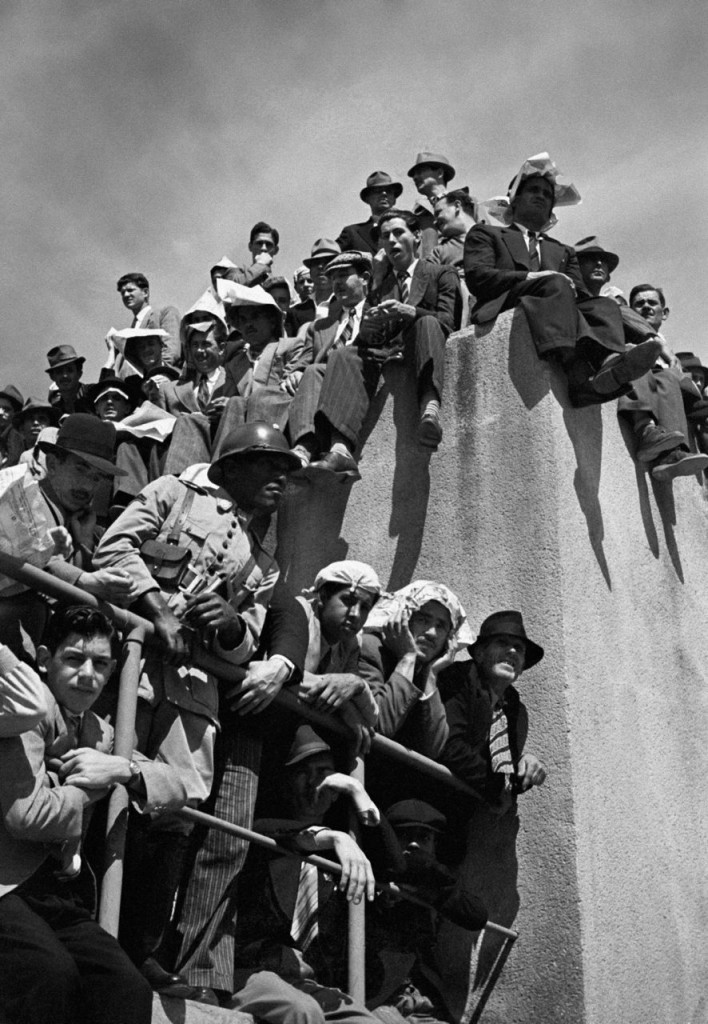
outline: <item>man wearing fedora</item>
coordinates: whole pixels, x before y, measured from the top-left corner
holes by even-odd
[[[145,487],[106,532],[95,554],[95,565],[128,573],[135,582],[134,609],[153,623],[161,651],[147,658],[140,681],[136,728],[141,750],[179,768],[192,805],[208,799],[214,778],[215,739],[219,716],[219,692],[216,677],[189,662],[193,641],[234,665],[246,665],[256,654],[279,571],[253,529],[254,517],[274,513],[283,494],[288,474],[299,465],[280,432],[265,423],[250,423],[229,432],[211,463],[192,466],[179,476],[164,476]],[[162,969],[153,957],[169,919],[191,828],[182,819],[164,818],[133,830],[135,847],[131,859],[135,888],[122,925],[125,946],[155,987],[184,994],[185,979]],[[246,851],[211,830],[200,848],[191,880],[197,892],[188,891],[185,901],[185,953],[182,959],[194,985],[213,984],[212,975],[229,969],[212,959],[212,946],[225,942],[222,897],[228,879],[237,874]],[[251,730],[232,727],[221,734],[217,753],[217,781],[213,794],[215,815],[238,824],[251,824],[260,757],[260,737]],[[250,698],[252,711],[263,710],[291,674],[294,660],[288,655],[250,673],[241,689]]]
[[[48,368],[44,371],[50,376],[52,383],[48,397],[50,402],[60,416],[77,412],[88,413],[93,411],[85,389],[81,382],[85,357],[78,356],[73,346],[67,344],[54,347],[47,352]]]
[[[368,176],[365,186],[360,192],[360,199],[370,207],[371,215],[367,221],[345,226],[336,240],[342,251],[355,250],[366,252],[375,255],[380,247],[377,231],[378,222],[381,216],[395,206],[396,199],[402,194],[403,187],[399,182],[395,182],[389,174],[383,171],[374,171]]]
[[[496,612],[487,617],[481,625],[477,639],[469,648],[472,660],[468,662],[457,662],[445,670],[441,685],[449,695],[446,703],[449,737],[440,759],[452,772],[472,787],[493,810],[501,814],[512,806],[517,795],[543,783],[547,774],[537,757],[524,751],[528,730],[528,715],[514,685],[524,671],[536,665],[543,658],[544,650],[527,636],[521,613],[511,610]]]
[[[504,225],[476,224],[465,238],[464,265],[467,284],[476,301],[471,313],[472,324],[485,324],[494,320],[500,312],[519,306],[524,311],[539,357],[556,359],[568,377],[568,392],[572,405],[580,406],[612,400],[628,390],[628,384],[650,370],[661,346],[654,340],[627,350],[618,304],[587,294],[573,248],[549,237],[545,232],[556,223],[553,207],[577,204],[581,199],[574,185],[557,182],[559,171],[546,152],[527,159],[511,182],[506,197],[497,197],[483,205]]]
[[[67,557],[55,555],[45,567],[47,572],[100,598],[112,601],[126,601],[134,596],[134,585],[129,573],[122,569],[107,569],[94,566],[92,560],[96,539],[96,516],[93,510],[93,500],[101,481],[121,473],[115,465],[115,430],[112,424],[102,422],[92,415],[77,413],[66,417],[59,429],[55,442],[39,441],[38,445],[46,457],[46,475],[39,480],[39,491],[44,517],[52,526],[65,526],[71,538],[71,547]],[[17,583],[0,598],[0,633],[17,656],[25,656],[21,626],[35,647],[40,640],[47,618],[48,606],[41,596]]]
[[[342,251],[337,241],[323,237],[316,240],[312,247],[310,257],[303,259],[303,264],[309,271],[312,284],[312,294],[291,308],[292,324],[298,337],[304,338],[310,324],[317,319],[328,316],[334,309],[329,309],[333,302],[331,283],[326,273],[326,268],[333,258]]]
[[[418,192],[429,204],[418,201],[412,210],[421,225],[421,239],[420,254],[421,258],[427,258],[438,243],[438,228],[435,222],[437,205],[438,201],[447,194],[448,183],[455,177],[455,170],[445,155],[424,151],[417,154],[415,161],[407,173],[408,177],[412,178]],[[468,189],[463,190],[468,193]]]

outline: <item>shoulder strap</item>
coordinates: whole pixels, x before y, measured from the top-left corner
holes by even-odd
[[[178,515],[167,538],[167,543],[173,545],[178,546],[183,525],[191,509],[195,492],[193,488],[187,487]]]

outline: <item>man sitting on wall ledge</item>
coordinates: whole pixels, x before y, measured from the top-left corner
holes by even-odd
[[[662,346],[654,340],[636,348],[626,347],[619,307],[614,309],[585,292],[574,250],[543,233],[556,223],[553,206],[578,204],[580,197],[574,186],[557,183],[558,169],[545,152],[527,160],[510,184],[508,195],[485,203],[493,217],[503,222],[503,228],[477,223],[465,239],[464,267],[467,285],[477,300],[470,317],[474,325],[494,320],[500,312],[520,306],[526,316],[540,358],[556,358],[568,376],[569,397],[573,405],[580,406],[611,400],[626,392],[628,384],[650,370]]]
[[[513,685],[524,671],[538,663],[544,656],[543,648],[529,639],[526,634],[521,614],[517,611],[499,611],[488,616],[481,625],[478,637],[469,649],[473,661],[457,662],[444,671],[440,683],[451,695],[446,703],[449,737],[440,759],[452,772],[476,790],[493,811],[502,814],[514,804],[517,795],[544,783],[547,773],[538,758],[524,750],[528,729],[528,713]]]
[[[634,306],[621,306],[620,311],[627,341],[646,344],[656,340],[662,347],[660,356],[651,370],[636,381],[628,395],[620,398],[617,411],[629,424],[636,440],[635,458],[649,466],[653,477],[658,480],[670,480],[678,476],[692,475],[708,467],[708,456],[691,453],[688,442],[689,434],[684,411],[684,399],[695,405],[701,405],[701,392],[689,375],[684,373],[678,360],[670,351],[658,333],[658,323],[640,314]],[[586,290],[600,302],[613,303],[614,299],[602,297],[600,293],[619,263],[619,256],[601,247],[596,236],[590,236],[576,244],[576,254]],[[630,294],[630,302],[636,303],[638,296],[645,294],[635,287]],[[652,297],[659,303],[658,292],[648,287]]]

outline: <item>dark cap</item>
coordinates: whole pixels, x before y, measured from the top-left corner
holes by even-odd
[[[443,833],[447,826],[447,819],[443,814],[426,802],[414,799],[407,799],[393,804],[385,813],[385,817],[393,827],[425,827],[437,833]]]
[[[365,186],[360,192],[360,198],[366,203],[366,197],[370,191],[375,191],[384,188],[391,189],[394,193],[396,199],[403,191],[403,186],[399,183],[394,181],[388,173],[381,171],[374,171],[367,177]]]
[[[46,373],[50,373],[54,370],[68,364],[76,362],[82,365],[85,361],[85,357],[78,356],[73,346],[66,344],[56,346],[47,352],[47,359],[50,366],[44,370]]]
[[[679,360],[684,371],[688,373],[692,371],[700,371],[705,381],[708,377],[708,368],[701,364],[699,357],[691,352],[677,352],[676,355]]]
[[[355,264],[364,264],[369,273],[373,273],[373,259],[370,253],[356,250],[348,250],[336,256],[325,268],[325,273],[330,274],[335,270],[342,267],[349,267]]]
[[[530,668],[543,658],[544,652],[543,648],[529,639],[525,631],[521,612],[509,610],[493,613],[485,619],[480,628],[479,634],[474,643],[469,648],[471,653],[480,642],[502,634],[524,639],[526,646],[524,669]]]
[[[0,397],[5,397],[13,406],[16,413],[19,413],[22,409],[24,403],[24,399],[19,391],[15,386],[10,384],[0,388]]]
[[[39,442],[39,449],[46,453],[72,453],[106,475],[117,476],[126,476],[125,471],[116,467],[114,460],[116,433],[113,423],[105,422],[90,414],[75,413],[66,417],[60,425],[55,443]]]

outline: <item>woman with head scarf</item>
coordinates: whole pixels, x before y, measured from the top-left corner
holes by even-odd
[[[433,759],[438,757],[447,739],[448,731],[444,707],[438,687],[439,673],[452,662],[458,649],[471,642],[465,611],[455,594],[443,584],[423,580],[412,583],[391,595],[383,597],[369,617],[362,646],[361,671],[371,688],[379,710],[377,731]]]

